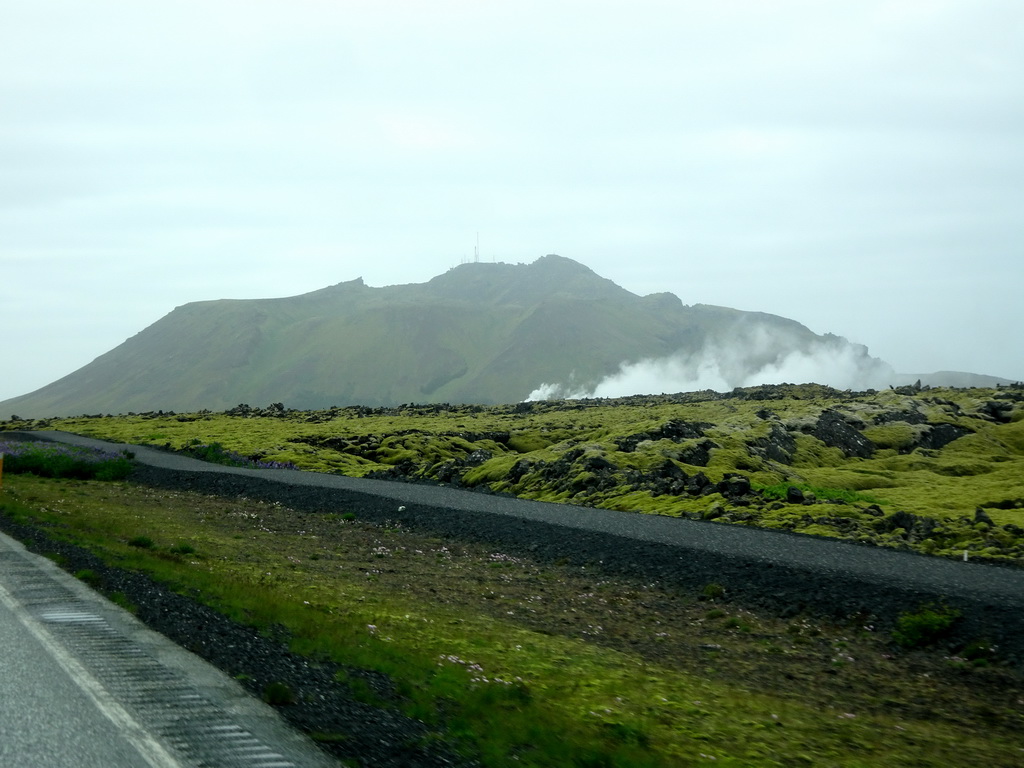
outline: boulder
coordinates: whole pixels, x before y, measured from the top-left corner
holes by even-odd
[[[711,450],[718,448],[718,444],[708,439],[683,447],[679,453],[679,460],[684,463],[694,466],[707,466],[710,461],[711,455]]]
[[[687,440],[703,438],[705,430],[711,427],[711,424],[700,422],[687,422],[679,419],[669,421],[659,428],[654,430],[629,435],[616,441],[618,450],[624,452],[634,452],[640,443],[647,441],[655,441],[667,439],[677,443]]]
[[[589,472],[602,473],[614,472],[618,470],[617,465],[603,457],[598,455],[592,455],[584,459],[581,463],[584,470]]]
[[[919,516],[905,511],[897,511],[891,515],[875,522],[876,529],[881,531],[890,533],[901,528],[905,531],[903,538],[912,541],[920,541],[931,537],[940,524],[935,518]]]
[[[512,483],[516,483],[531,470],[531,463],[525,459],[519,459],[511,468],[506,475],[506,480]]]
[[[729,473],[724,476],[722,481],[718,483],[717,488],[722,495],[728,498],[734,498],[746,496],[751,490],[751,486],[749,478],[737,474]]]
[[[873,420],[875,424],[881,425],[896,422],[902,422],[910,424],[922,424],[927,422],[926,416],[920,411],[916,409],[899,410],[885,411],[874,416]]]
[[[671,460],[667,459],[662,464],[645,473],[635,472],[627,472],[627,480],[632,481],[632,487],[637,490],[648,489],[654,496],[665,495],[679,495],[687,491],[687,474]]]
[[[708,520],[713,520],[722,516],[725,512],[724,508],[719,504],[715,503],[710,506],[701,513],[701,519]]]
[[[686,488],[687,492],[695,496],[703,495],[706,489],[711,488],[713,493],[714,487],[707,476],[702,472],[698,472],[687,480]]]
[[[1012,419],[1014,404],[1008,401],[994,401],[985,402],[979,409],[979,413],[998,423],[1010,423]]]
[[[820,416],[811,434],[827,446],[837,448],[848,457],[870,458],[874,454],[876,447],[873,443],[853,427],[848,424],[841,414],[828,408]]]
[[[995,524],[994,520],[980,507],[975,510],[974,519],[974,523],[984,523],[990,526],[994,526]]]
[[[940,449],[959,438],[972,433],[970,430],[953,424],[945,423],[931,426],[923,432],[916,442],[916,446],[927,449]]]
[[[768,436],[758,438],[748,443],[748,451],[751,455],[785,464],[791,464],[797,447],[795,439],[790,434],[780,423],[772,423]]]
[[[493,457],[493,453],[485,449],[477,449],[470,453],[463,461],[464,465],[470,467],[475,467],[484,463]]]

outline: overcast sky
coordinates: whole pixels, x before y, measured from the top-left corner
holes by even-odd
[[[671,290],[687,304],[706,303],[779,314],[866,345],[901,372],[960,370],[1024,380],[1024,4],[1019,0],[816,0],[415,2],[322,0],[131,0],[4,0],[0,23],[0,399],[27,393],[86,364],[185,302],[210,299],[291,296],[361,276],[371,286],[424,281],[472,257],[479,231],[481,261],[529,262],[549,252],[575,259],[638,295]]]

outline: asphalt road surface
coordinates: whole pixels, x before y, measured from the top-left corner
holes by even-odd
[[[0,533],[0,766],[15,768],[185,768],[210,765],[261,768],[292,768],[335,765],[314,746],[285,724],[271,708],[252,698],[227,676],[141,624],[45,558],[28,552],[12,539]]]

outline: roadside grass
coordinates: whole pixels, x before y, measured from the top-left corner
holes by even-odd
[[[133,466],[131,455],[45,442],[0,440],[0,455],[3,459],[2,467],[5,472],[13,474],[30,473],[41,477],[110,480],[123,479],[131,473]]]
[[[754,487],[768,499],[782,500],[786,499],[789,488],[793,487],[805,493],[810,493],[819,500],[837,501],[849,504],[857,503],[870,504],[878,504],[882,501],[874,495],[847,488],[825,488],[804,483],[796,482],[792,483],[780,483],[768,486]]]
[[[1024,692],[1017,677],[1003,669],[963,667],[935,653],[898,651],[893,640],[870,627],[831,625],[800,617],[783,620],[740,609],[713,583],[693,595],[606,575],[594,568],[548,565],[480,547],[423,536],[392,524],[377,527],[360,522],[347,508],[328,515],[302,513],[272,504],[150,489],[129,484],[8,477],[0,503],[4,514],[90,549],[111,565],[138,570],[267,633],[285,629],[293,651],[388,674],[406,700],[405,709],[488,766],[576,766],[773,765],[885,766],[1018,765],[1023,761]],[[925,612],[907,622],[931,620]]]

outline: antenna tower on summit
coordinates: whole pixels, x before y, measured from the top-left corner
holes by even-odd
[[[476,244],[474,254],[474,263],[479,263],[479,231],[476,234]]]

